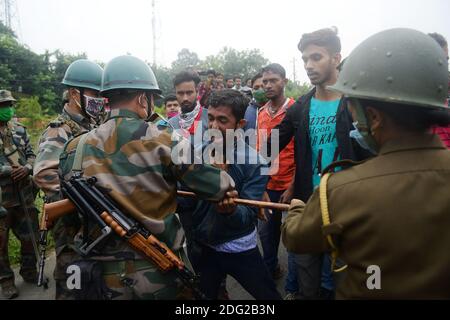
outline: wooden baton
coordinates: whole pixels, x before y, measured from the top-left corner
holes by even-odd
[[[277,203],[260,201],[246,199],[236,198],[235,197],[234,201],[236,204],[241,205],[259,208],[276,210],[283,211],[288,211],[290,205],[288,204]],[[177,191],[177,195],[181,197],[190,198],[197,198],[196,194],[192,192],[182,191]]]

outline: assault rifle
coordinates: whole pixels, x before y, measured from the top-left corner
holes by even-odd
[[[163,272],[175,272],[182,282],[193,291],[197,299],[206,299],[205,295],[200,291],[197,285],[197,278],[185,265],[180,258],[171,251],[165,244],[160,242],[153,234],[133,218],[124,214],[105,193],[96,187],[96,178],[94,177],[88,179],[76,176],[67,181],[61,181],[61,189],[63,194],[67,199],[45,205],[40,225],[41,235],[41,247],[45,248],[46,234],[53,225],[55,220],[67,214],[77,211],[82,215],[84,222],[84,229],[83,242],[79,249],[83,255],[89,255],[106,238],[115,233],[125,241],[135,250],[158,267]],[[86,234],[92,220],[101,230],[100,236],[93,240]],[[42,277],[44,266],[42,258],[39,270],[39,281]]]

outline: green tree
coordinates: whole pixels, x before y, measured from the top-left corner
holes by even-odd
[[[0,86],[13,91],[16,96],[37,96],[41,105],[45,106],[50,112],[55,113],[60,112],[60,103],[63,90],[63,86],[60,83],[69,64],[78,59],[87,57],[85,53],[75,55],[62,53],[58,50],[52,53],[47,52],[42,55],[38,55],[25,46],[19,43],[13,32],[0,22]]]
[[[154,65],[151,67],[154,73],[158,83],[159,87],[162,91],[163,95],[166,95],[170,93],[174,92],[173,83],[173,79],[174,73],[169,69],[165,67],[161,66]]]
[[[308,83],[304,83],[294,82],[290,80],[289,80],[285,88],[285,96],[295,99],[297,99],[310,91],[312,87]]]
[[[201,62],[198,56],[195,52],[191,52],[188,48],[184,48],[178,53],[177,58],[173,63],[172,61],[172,72],[175,74],[183,70],[188,69],[196,69],[200,66]]]
[[[269,60],[265,58],[259,49],[247,50],[239,51],[232,48],[225,47],[215,56],[207,56],[202,65],[205,69],[211,68],[217,71],[219,71],[229,76],[234,76],[239,75],[244,79],[253,77],[263,67],[269,63]]]

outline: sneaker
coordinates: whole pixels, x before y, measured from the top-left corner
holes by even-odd
[[[297,292],[293,293],[289,293],[291,292],[287,293],[285,297],[284,296],[284,300],[297,300],[298,293]]]
[[[1,282],[2,294],[4,298],[9,299],[13,299],[19,296],[19,292],[14,283],[14,279],[8,279]]]
[[[273,280],[277,280],[281,279],[284,276],[285,270],[278,264],[275,269],[272,273],[272,276]]]

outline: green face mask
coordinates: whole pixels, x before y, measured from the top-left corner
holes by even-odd
[[[258,104],[262,106],[263,105],[267,103],[268,99],[266,96],[265,92],[263,89],[259,89],[255,91],[253,91],[253,96],[255,100]]]
[[[11,120],[15,112],[15,109],[12,107],[2,107],[4,108],[0,108],[0,121],[7,122]]]

